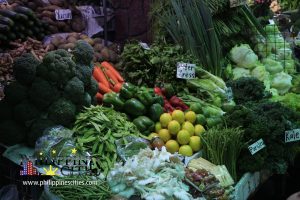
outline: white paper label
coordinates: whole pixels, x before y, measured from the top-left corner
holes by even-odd
[[[194,79],[195,77],[195,69],[196,65],[195,64],[185,63],[177,63],[177,73],[176,77],[182,79]]]
[[[269,24],[271,25],[275,25],[275,23],[273,19],[269,19]]]
[[[0,4],[8,4],[7,0],[0,0]]]
[[[300,129],[293,129],[295,130],[285,131],[285,141],[286,143],[290,142],[299,141],[300,139]]]
[[[247,0],[230,0],[230,6],[231,8],[236,7],[243,5],[246,5],[247,4]]]
[[[140,46],[144,49],[146,50],[150,50],[150,48],[147,43],[139,42]]]
[[[57,9],[56,11],[55,9],[55,14],[56,20],[60,20],[58,21],[72,19],[72,13],[70,9]]]
[[[263,140],[261,139],[259,140],[248,147],[249,150],[252,155],[253,155],[262,149],[266,147],[266,145],[265,145]]]
[[[78,6],[80,7],[76,7],[79,9],[86,19],[92,18],[95,13],[95,11],[92,6]]]

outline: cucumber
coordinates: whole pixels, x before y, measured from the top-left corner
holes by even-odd
[[[14,10],[15,12],[23,14],[29,16],[34,16],[34,12],[30,9],[26,7],[20,6],[18,6],[14,8]]]
[[[0,34],[0,41],[7,42],[8,42],[8,40],[7,36],[6,36],[2,34]]]
[[[12,33],[10,33],[9,35],[8,33],[8,38],[11,40],[16,40],[17,39],[16,34]]]
[[[27,16],[24,14],[19,14],[20,21],[24,21],[22,20],[27,21],[28,20],[28,16]]]
[[[10,26],[14,26],[14,21],[13,21],[9,18],[8,17],[0,16],[0,23],[6,25]]]
[[[10,28],[8,25],[0,24],[0,32],[7,32],[11,29]]]
[[[17,20],[19,19],[19,15],[15,12],[10,10],[0,10],[0,15],[2,15],[2,16]]]

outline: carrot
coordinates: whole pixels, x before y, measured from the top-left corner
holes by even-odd
[[[99,88],[99,91],[103,94],[108,93],[113,91],[108,87],[102,83],[100,83],[98,84]]]
[[[109,83],[106,78],[105,76],[99,67],[96,66],[93,71],[93,77],[99,82],[103,84],[108,87],[109,87]]]
[[[111,84],[112,82],[112,85],[114,85],[118,83],[119,83],[118,79],[115,77],[113,73],[110,72],[112,71],[105,69],[107,68],[102,67],[102,70],[105,75],[106,75],[107,79]]]
[[[120,82],[124,82],[124,79],[123,78],[117,70],[109,63],[105,61],[101,63],[102,66],[111,71],[111,73],[113,73],[118,80]]]
[[[103,95],[101,93],[97,92],[96,97],[98,103],[101,103],[103,99]]]
[[[117,83],[117,85],[116,83],[112,89],[113,91],[118,93],[118,91],[119,93],[122,87],[122,83]]]

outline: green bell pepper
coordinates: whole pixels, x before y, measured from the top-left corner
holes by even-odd
[[[118,94],[114,92],[112,92],[104,94],[103,99],[103,103],[106,105],[112,106],[111,105],[114,107],[114,109],[118,110],[122,110],[124,105],[124,103],[120,98],[119,94]]]
[[[157,121],[159,121],[160,117],[163,114],[164,110],[163,112],[163,108],[160,104],[156,103],[157,104],[154,104],[150,107],[149,112],[149,116],[152,120],[156,122]]]
[[[127,100],[124,105],[124,110],[126,113],[137,117],[137,116],[141,116],[145,114],[146,113],[146,109],[144,105],[138,100],[134,98],[130,98],[132,99]]]
[[[140,91],[139,93],[138,91],[137,97],[142,103],[143,105],[148,106],[152,105],[154,100],[153,96],[150,92],[146,91]]]
[[[139,117],[133,120],[133,123],[143,135],[148,136],[150,133],[154,131],[155,123],[149,118],[145,116],[139,116]]]
[[[164,106],[164,100],[162,96],[156,95],[153,99],[153,103],[157,103],[161,105],[162,106]]]
[[[127,100],[134,97],[134,96],[136,92],[136,90],[135,86],[130,83],[124,83],[122,86],[122,87],[120,91],[120,97],[121,97]]]

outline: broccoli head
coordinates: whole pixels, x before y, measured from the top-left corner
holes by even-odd
[[[14,115],[14,119],[21,123],[26,124],[32,120],[38,117],[39,117],[40,113],[36,107],[32,104],[25,100],[24,101],[14,107],[14,112],[13,110]]]
[[[4,92],[6,101],[12,105],[15,105],[19,103],[25,99],[27,98],[28,90],[28,88],[27,87],[23,85],[18,82],[14,82],[10,84],[6,86],[5,85]]]
[[[78,77],[84,84],[85,88],[87,88],[89,86],[91,77],[92,77],[92,69],[88,66],[82,65],[78,65],[77,63],[76,68],[76,77]]]
[[[6,99],[4,99],[0,101],[0,122],[6,120],[11,120],[13,117],[13,111],[12,106],[8,103]]]
[[[76,111],[76,106],[70,101],[63,98],[60,98],[51,105],[48,110],[48,118],[54,122],[59,125],[62,125],[67,127],[71,126],[75,119]]]
[[[95,96],[98,91],[99,85],[97,81],[92,77],[90,79],[90,83],[88,89],[87,87],[87,91],[92,98],[95,97]]]
[[[84,86],[83,82],[76,77],[75,77],[68,81],[64,89],[64,93],[66,98],[69,100],[70,100],[75,103],[75,104],[80,102],[80,98],[81,100],[84,96]]]
[[[6,120],[0,123],[0,143],[2,143],[8,145],[13,145],[21,143],[24,141],[26,135],[25,134],[25,128],[14,121],[10,120]]]
[[[92,102],[92,98],[91,97],[88,93],[84,93],[84,95],[82,96],[83,97],[78,100],[80,101],[79,104],[77,106],[77,110],[80,111],[85,107],[89,107],[90,106]]]
[[[37,66],[41,63],[30,53],[26,53],[19,57],[14,60],[13,68],[13,72],[16,79],[16,80],[25,85],[30,85],[33,81],[36,75],[36,70]]]
[[[38,109],[43,110],[49,107],[49,105],[59,98],[60,93],[59,92],[56,88],[56,87],[52,85],[47,81],[43,79],[39,78],[36,78],[33,83],[29,91],[29,97],[31,102],[35,104],[35,105]]]
[[[75,65],[67,51],[63,50],[55,50],[57,51],[52,51],[46,54],[43,60],[42,64],[40,64],[37,68],[37,75],[52,83],[54,83],[57,87],[62,88],[63,88],[68,81],[76,75],[76,65]]]
[[[92,46],[87,42],[83,40],[80,40],[75,43],[75,47],[73,51],[72,52],[74,56],[75,60],[76,63],[85,65],[90,66],[92,65],[92,63],[94,55],[94,51]]]
[[[27,140],[27,144],[32,147],[34,147],[36,142],[38,138],[42,136],[45,129],[49,127],[55,126],[55,123],[52,121],[47,119],[43,119],[39,118],[40,119],[35,120],[31,126],[30,129],[30,131],[28,132],[26,140]]]
[[[256,78],[252,77],[243,77],[236,80],[229,82],[228,84],[232,89],[235,103],[241,104],[245,103],[249,101],[259,101],[263,99],[264,95],[265,87],[263,83]]]

